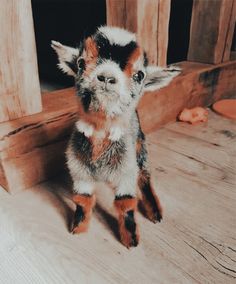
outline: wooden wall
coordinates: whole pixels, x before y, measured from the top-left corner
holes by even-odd
[[[194,0],[193,5],[189,47],[188,56],[188,60],[212,64],[218,64],[222,62],[229,61],[233,35],[234,31],[236,16],[236,0]]]
[[[0,15],[0,122],[14,119],[39,112],[42,110],[41,97],[38,74],[35,41],[31,5],[31,0],[1,0]]]
[[[137,37],[141,45],[147,52],[149,60],[151,64],[157,64],[160,66],[165,66],[167,59],[168,32],[168,28],[170,11],[170,0],[122,0],[118,1],[112,0],[107,0],[107,24],[112,26],[116,26],[125,28],[137,34]]]

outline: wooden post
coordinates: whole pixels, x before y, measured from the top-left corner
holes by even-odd
[[[136,33],[140,44],[147,53],[150,64],[157,64],[165,67],[167,59],[168,31],[170,8],[170,0],[123,0],[119,1],[113,0],[107,0],[107,24],[109,25],[122,27]]]
[[[42,106],[38,74],[35,41],[31,5],[31,0],[1,0],[0,19],[0,103],[0,122],[15,119],[42,111]]]
[[[233,48],[235,46],[236,49],[236,37],[234,34],[236,33],[235,28],[236,30],[236,0],[233,0],[233,3],[231,11],[230,21],[228,30],[227,35],[225,48],[224,53],[223,61],[227,61],[230,59],[231,47]],[[233,41],[234,39],[235,43]]]
[[[193,5],[191,25],[190,40],[189,48],[188,53],[188,61],[196,61],[205,63],[216,64],[229,60],[230,54],[230,50],[232,41],[233,33],[233,26],[235,22],[236,13],[235,10],[235,0],[194,0]]]

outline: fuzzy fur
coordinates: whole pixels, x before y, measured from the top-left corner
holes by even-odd
[[[137,104],[145,89],[153,90],[166,86],[179,72],[179,68],[171,67],[164,68],[156,67],[147,67],[146,56],[136,41],[135,35],[123,29],[111,27],[100,27],[95,34],[85,40],[81,43],[79,48],[72,48],[53,41],[52,46],[58,55],[61,69],[68,74],[75,77],[76,93],[78,100],[78,119],[71,137],[66,154],[68,167],[74,184],[73,188],[76,195],[92,196],[97,182],[104,182],[115,189],[115,204],[118,211],[118,216],[122,243],[128,247],[137,245],[139,240],[138,229],[135,219],[137,186],[138,185],[143,195],[147,217],[153,221],[160,221],[162,216],[160,203],[151,184],[147,160],[147,153],[145,143],[145,137],[141,129],[136,109]],[[83,212],[83,198],[77,201],[76,221],[81,219],[81,227],[84,223],[81,216]],[[80,227],[78,222],[75,232],[81,232]]]

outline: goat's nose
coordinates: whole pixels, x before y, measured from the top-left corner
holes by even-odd
[[[103,75],[98,75],[97,78],[99,81],[107,83],[114,84],[116,83],[116,79],[113,77],[106,77]]]

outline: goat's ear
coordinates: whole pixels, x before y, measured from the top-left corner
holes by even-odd
[[[57,53],[59,62],[58,67],[65,73],[71,76],[75,76],[78,70],[77,63],[77,59],[79,55],[79,49],[63,45],[60,43],[56,41],[52,40],[51,42],[51,46],[56,52]]]
[[[152,91],[157,90],[166,86],[171,82],[173,78],[180,74],[181,70],[179,67],[172,65],[171,67],[171,65],[167,67],[149,66],[147,68],[147,74],[144,83],[144,90],[147,91]]]

